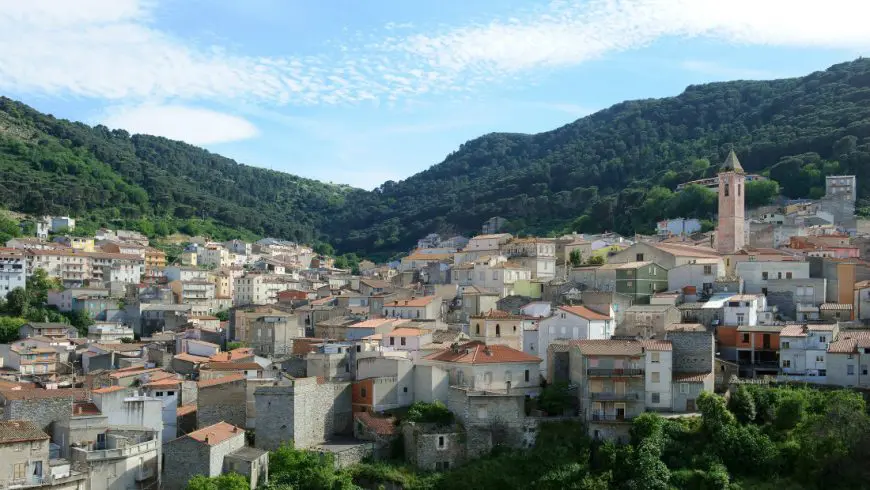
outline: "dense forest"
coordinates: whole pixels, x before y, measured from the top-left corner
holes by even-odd
[[[590,440],[582,423],[571,421],[544,423],[534,447],[525,451],[497,447],[491,455],[447,472],[421,472],[397,462],[367,462],[336,472],[331,461],[315,452],[298,451],[285,447],[270,454],[270,483],[265,489],[349,490],[356,488],[398,488],[416,490],[471,488],[481,490],[539,489],[628,490],[748,490],[855,489],[866,488],[870,472],[870,421],[862,394],[845,390],[827,391],[808,388],[751,385],[739,387],[727,401],[719,395],[703,394],[698,400],[699,417],[667,418],[648,412],[633,420],[627,445]],[[249,487],[243,476],[225,475],[215,478],[196,477],[190,484],[188,490],[243,490]]]
[[[769,81],[739,81],[691,86],[677,97],[623,102],[549,132],[537,134],[490,134],[465,143],[442,162],[401,182],[388,181],[373,192],[321,183],[278,172],[247,166],[178,141],[58,120],[14,101],[0,97],[0,206],[28,213],[70,213],[96,224],[115,222],[140,225],[153,235],[194,228],[203,219],[214,226],[311,242],[329,242],[339,250],[383,259],[411,247],[416,239],[429,232],[474,232],[487,218],[498,215],[509,219],[508,232],[545,234],[566,231],[650,232],[656,220],[680,215],[711,219],[715,210],[715,196],[696,187],[675,194],[678,183],[711,176],[733,146],[747,172],[766,174],[780,185],[776,188],[757,188],[756,205],[778,191],[789,198],[822,196],[825,174],[856,174],[862,211],[870,208],[870,62],[860,59],[802,77]]]

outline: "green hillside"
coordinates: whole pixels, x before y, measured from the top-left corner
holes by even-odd
[[[687,214],[709,219],[715,210],[715,197],[697,188],[678,194],[672,192],[680,182],[711,176],[732,145],[748,172],[765,173],[778,182],[784,194],[791,197],[817,197],[823,193],[825,174],[857,174],[860,199],[870,197],[870,60],[861,59],[798,78],[768,81],[739,81],[692,86],[676,97],[624,102],[552,131],[533,135],[492,133],[463,144],[444,161],[401,182],[387,182],[374,192],[332,185],[241,164],[181,142],[59,120],[8,99],[0,98],[0,206],[28,213],[72,213],[98,225],[119,221],[128,226],[154,227],[157,234],[198,226],[192,218],[203,218],[224,227],[306,241],[329,241],[339,250],[383,258],[408,249],[417,238],[429,232],[475,232],[486,218],[497,215],[508,218],[510,231],[525,233],[614,230],[624,233],[649,231],[657,219]],[[756,188],[756,203],[764,201],[773,190]]]

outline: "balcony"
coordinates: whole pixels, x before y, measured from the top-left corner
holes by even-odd
[[[608,413],[592,412],[590,420],[594,422],[630,422],[636,417],[635,415],[618,413]]]
[[[592,377],[635,377],[644,376],[645,372],[644,368],[587,368],[587,376]]]
[[[590,392],[590,398],[595,401],[640,401],[642,398],[642,393],[630,391],[625,393],[605,392]]]
[[[158,439],[148,441],[121,448],[95,450],[89,451],[77,448],[73,448],[74,451],[85,453],[83,458],[74,458],[77,460],[83,459],[87,461],[127,458],[133,456],[142,455],[157,450],[160,443]]]

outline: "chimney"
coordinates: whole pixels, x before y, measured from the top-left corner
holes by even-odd
[[[231,356],[232,357],[230,352],[227,352],[227,360],[231,360]]]
[[[234,426],[233,427],[233,433],[237,433],[238,431],[238,427]]]

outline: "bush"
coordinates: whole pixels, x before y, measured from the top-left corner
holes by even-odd
[[[433,403],[416,402],[410,406],[405,416],[405,420],[418,423],[433,423],[439,425],[451,425],[454,421],[454,416],[443,403],[437,401]]]

